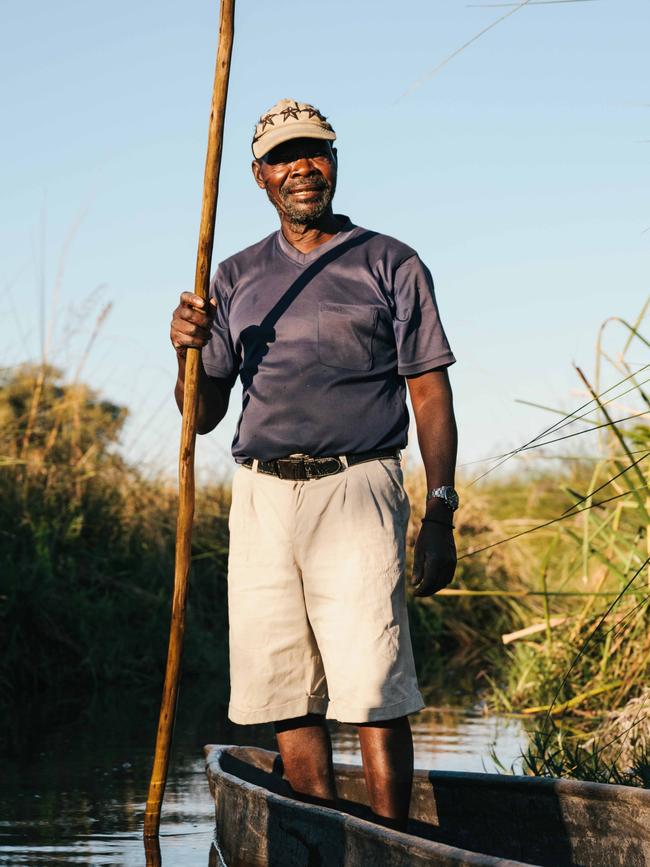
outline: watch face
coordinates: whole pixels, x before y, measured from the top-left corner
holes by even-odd
[[[442,486],[427,492],[427,504],[432,498],[437,497],[443,500],[447,507],[454,511],[459,507],[459,497],[453,486]]]

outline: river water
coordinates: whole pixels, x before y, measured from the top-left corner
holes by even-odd
[[[141,832],[158,708],[158,694],[112,689],[83,702],[51,697],[32,706],[17,708],[10,723],[8,740],[3,746],[0,769],[0,865],[43,867],[54,865],[89,865],[105,867],[141,867],[145,864]],[[273,734],[269,726],[239,727],[227,722],[224,705],[212,683],[184,684],[181,696],[161,829],[162,864],[167,867],[207,867],[214,829],[213,807],[205,777],[201,746],[207,743],[254,744],[274,749]],[[417,767],[451,770],[495,770],[493,755],[505,766],[516,765],[526,738],[519,722],[484,714],[468,684],[458,686],[458,678],[446,678],[456,684],[453,690],[435,683],[425,692],[428,708],[412,718]],[[355,728],[333,724],[332,734],[336,760],[360,762]]]

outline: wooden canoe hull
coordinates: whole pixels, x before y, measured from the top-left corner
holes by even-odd
[[[337,787],[345,812],[295,801],[281,773],[281,762],[277,754],[257,748],[206,746],[208,778],[215,801],[217,837],[227,867],[399,867],[427,865],[482,865],[486,867],[513,867],[524,864],[555,867],[650,867],[650,790],[572,781],[485,774],[415,771],[409,834],[390,831],[372,823],[361,768],[348,765],[336,765]]]

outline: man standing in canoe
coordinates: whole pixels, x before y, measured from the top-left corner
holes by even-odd
[[[459,500],[453,488],[457,438],[447,367],[455,361],[440,321],[430,274],[414,250],[395,239],[354,225],[349,218],[332,212],[338,165],[334,130],[316,107],[285,98],[260,117],[253,140],[253,176],[279,213],[280,230],[221,263],[212,282],[209,305],[190,292],[183,293],[171,323],[171,339],[178,357],[177,404],[182,410],[186,347],[202,347],[198,432],[209,433],[225,415],[232,386],[239,375],[243,386],[243,405],[232,447],[238,466],[233,482],[228,580],[231,678],[230,719],[239,724],[273,722],[288,781],[300,797],[335,804],[331,746],[324,715],[357,725],[371,807],[382,822],[397,829],[406,825],[412,780],[413,750],[408,715],[424,707],[415,676],[405,597],[405,534],[410,509],[400,469],[400,450],[407,442],[406,386],[410,393],[429,488],[416,549],[413,582],[415,595],[430,596],[453,580],[456,558],[451,518]]]

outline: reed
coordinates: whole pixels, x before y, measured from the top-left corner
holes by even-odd
[[[514,456],[496,456],[489,466],[502,465],[474,484],[469,474],[458,483],[463,504],[456,517],[459,567],[451,592],[409,602],[416,659],[423,682],[452,660],[476,672],[477,686],[494,709],[520,715],[532,731],[531,750],[526,759],[531,770],[621,779],[634,766],[641,781],[648,729],[639,725],[634,757],[600,748],[616,735],[622,749],[631,736],[607,728],[639,700],[650,673],[650,586],[647,483],[650,470],[650,427],[647,422],[649,366],[632,364],[634,347],[647,348],[641,316],[632,323],[611,322],[624,330],[624,345],[616,352],[607,351],[601,334],[593,384],[585,374],[586,403],[570,414],[552,410],[554,422]],[[169,615],[177,489],[165,479],[144,476],[121,455],[118,442],[128,414],[81,382],[44,363],[0,370],[0,637],[4,649],[0,664],[1,702],[57,686],[78,692],[109,681],[138,683],[161,682]],[[215,673],[215,681],[226,684],[226,582],[228,485],[199,490],[193,544],[185,671]],[[409,471],[405,480],[413,507],[407,542],[411,555],[421,516],[426,484],[421,472]],[[571,444],[571,456],[547,452],[544,442],[584,430]],[[604,365],[614,365],[618,385],[602,390]]]
[[[77,690],[107,681],[143,683],[160,680],[169,618],[176,509],[175,486],[163,480],[146,478],[120,455],[117,447],[127,410],[102,399],[95,391],[75,381],[67,383],[61,371],[47,365],[28,365],[0,372],[0,574],[0,632],[3,648],[0,672],[3,701],[9,702],[19,693],[32,693],[67,685]],[[226,485],[204,491],[198,503],[193,567],[195,575],[189,607],[188,671],[224,671],[226,662],[224,605],[229,491]]]
[[[486,696],[492,707],[530,719],[531,745],[523,758],[529,772],[648,785],[650,745],[647,727],[639,726],[632,755],[624,745],[631,736],[611,722],[636,708],[650,673],[650,565],[649,516],[650,438],[647,364],[632,364],[632,353],[647,359],[648,341],[640,331],[649,307],[647,303],[636,321],[608,320],[598,337],[595,383],[576,367],[588,401],[571,414],[557,413],[559,420],[523,448],[539,448],[561,436],[580,435],[588,444],[571,457],[554,455],[552,464],[539,461],[495,477],[484,471],[477,486],[466,480],[467,490],[459,528],[459,573],[452,592],[428,602],[433,615],[465,653],[481,660]],[[616,323],[624,332],[623,346],[615,353],[605,350],[602,332]],[[604,365],[614,367],[617,386],[600,392]],[[522,451],[494,458],[499,466]],[[420,641],[424,638],[416,615],[416,633]],[[586,429],[584,436],[575,431],[576,422]],[[614,750],[605,747],[610,740],[617,742]]]

